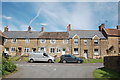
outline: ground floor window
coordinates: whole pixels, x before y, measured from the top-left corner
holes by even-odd
[[[13,46],[11,49],[11,52],[15,52],[16,50],[15,46],[14,48]]]
[[[60,53],[61,52],[61,48],[57,48],[57,51],[55,52]]]
[[[5,53],[8,53],[9,52],[9,48],[5,48]]]
[[[35,52],[36,52],[36,48],[32,48],[32,51]]]
[[[120,53],[120,47],[119,49],[119,55]]]
[[[46,52],[46,48],[44,47],[40,47],[39,50],[41,52]]]
[[[78,48],[74,48],[74,54],[78,54]]]
[[[99,55],[98,49],[94,49],[94,54],[95,56]]]
[[[55,53],[55,48],[50,48],[50,53]]]
[[[30,48],[24,48],[24,52],[29,52],[30,50]]]

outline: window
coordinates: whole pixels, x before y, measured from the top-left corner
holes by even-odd
[[[94,55],[99,55],[98,49],[94,49]]]
[[[71,55],[65,55],[65,57],[71,57]]]
[[[50,53],[55,53],[55,48],[50,48]]]
[[[25,39],[25,42],[28,43],[30,42],[30,39]]]
[[[41,52],[45,52],[46,51],[45,47],[40,47],[39,50]]]
[[[68,42],[68,40],[66,39],[62,41],[64,42],[62,43],[67,44]]]
[[[61,51],[61,49],[59,48],[57,48],[57,53],[60,53]]]
[[[15,43],[16,43],[16,39],[12,39],[12,42]]]
[[[84,40],[84,45],[87,45],[88,41],[86,40]]]
[[[30,48],[24,48],[24,52],[29,52]]]
[[[120,39],[118,39],[118,43],[120,46]]]
[[[74,39],[74,44],[78,44],[78,39]]]
[[[44,39],[40,39],[41,44],[42,43],[45,43],[47,41]]]
[[[4,39],[4,44],[7,40],[8,39]]]
[[[97,45],[98,44],[98,40],[94,40],[94,44]]]
[[[15,52],[16,50],[15,46],[14,48],[13,46],[11,49],[11,52]]]
[[[78,48],[74,48],[74,54],[78,54]]]
[[[52,44],[56,43],[56,40],[52,40],[50,41]]]

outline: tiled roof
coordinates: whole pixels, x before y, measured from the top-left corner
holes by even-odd
[[[104,39],[105,39],[105,38],[101,32],[97,30],[71,30],[69,33],[69,38],[71,38],[75,35],[77,35],[81,38],[93,38],[96,34],[99,38]]]
[[[69,35],[68,32],[42,32],[39,37],[40,38],[44,38],[57,39],[67,39]]]
[[[116,36],[120,36],[120,30],[118,29],[104,29],[108,36],[109,35]]]
[[[9,32],[4,32],[5,35],[9,38],[38,38],[41,32],[39,31],[29,31],[31,32],[27,31],[7,31]]]
[[[3,33],[0,29],[0,36],[6,37],[4,33],[3,35]]]

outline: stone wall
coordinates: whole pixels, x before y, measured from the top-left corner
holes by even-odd
[[[120,72],[120,56],[105,56],[104,59],[104,66],[105,68],[109,68],[114,70]]]

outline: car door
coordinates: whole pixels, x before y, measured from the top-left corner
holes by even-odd
[[[76,57],[71,55],[71,62],[77,62],[77,61]]]

